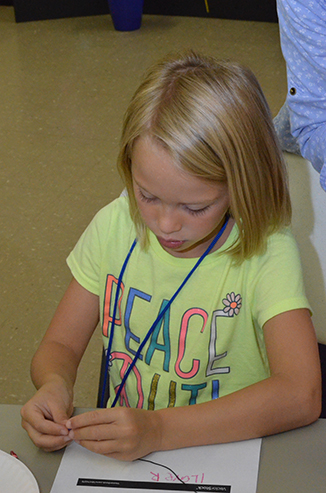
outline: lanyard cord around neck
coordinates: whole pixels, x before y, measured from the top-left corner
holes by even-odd
[[[139,347],[134,357],[134,358],[125,374],[119,387],[111,407],[115,407],[128,377],[139,357],[143,348],[156,327],[163,317],[165,313],[186,283],[205,258],[210,252],[224,232],[228,223],[228,215],[221,229],[191,270],[190,271],[174,294],[164,308],[159,314],[147,333]],[[104,399],[107,383],[108,372],[110,363],[112,343],[114,334],[116,312],[118,304],[119,294],[122,282],[122,278],[131,255],[136,245],[137,240],[135,239],[124,262],[119,276],[116,293],[113,312],[112,323],[106,357],[105,373],[104,375],[100,406],[101,408],[105,407]]]

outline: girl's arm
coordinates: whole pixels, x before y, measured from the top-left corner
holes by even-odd
[[[55,450],[64,446],[69,441],[68,432],[65,423],[72,414],[73,410],[73,389],[80,360],[97,325],[99,317],[99,298],[82,287],[76,280],[72,280],[56,311],[53,319],[33,359],[31,367],[32,379],[38,391],[30,401],[26,403],[21,412],[22,416],[22,424],[35,444],[47,450]]]
[[[187,438],[182,430],[180,437],[181,446],[189,446],[191,441],[196,445],[207,443],[220,443],[266,436],[307,425],[319,418],[321,410],[321,380],[318,348],[314,330],[308,309],[292,310],[276,316],[264,324],[264,332],[271,373],[270,378],[212,402],[193,407],[188,415],[185,408],[180,409],[179,415],[175,421],[166,411],[160,412],[162,421],[162,449],[168,449],[174,441],[173,432],[178,436],[178,428],[185,419],[190,426],[190,417],[202,433],[195,433],[192,440]]]
[[[273,434],[309,424],[319,417],[321,409],[321,381],[318,349],[314,330],[308,309],[297,309],[278,315],[267,322],[264,327],[266,345],[270,364],[271,374],[269,378],[229,395],[206,403],[183,407],[151,411],[123,408],[99,410],[72,418],[67,424],[73,429],[68,435],[90,450],[125,460],[132,460],[154,451],[175,449],[184,447],[229,442],[254,438]]]

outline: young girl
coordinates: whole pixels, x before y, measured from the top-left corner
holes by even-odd
[[[277,142],[267,104],[257,81],[250,71],[234,63],[223,62],[190,53],[185,55],[168,57],[151,70],[133,98],[126,115],[122,137],[119,165],[129,196],[119,198],[98,213],[68,258],[73,279],[32,362],[32,377],[38,392],[22,409],[23,425],[36,445],[50,451],[60,449],[73,439],[90,450],[123,460],[133,460],[154,451],[248,439],[276,433],[311,423],[319,417],[321,396],[319,363],[316,340],[304,291],[297,248],[289,228],[291,210],[284,163]],[[100,318],[110,373],[110,400],[108,407],[73,417],[73,388],[79,362]]]

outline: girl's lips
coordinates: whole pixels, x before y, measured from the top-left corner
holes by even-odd
[[[162,247],[172,249],[177,249],[181,247],[185,242],[186,241],[174,240],[166,239],[159,237],[157,237],[158,240]]]

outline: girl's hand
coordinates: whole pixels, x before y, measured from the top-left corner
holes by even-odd
[[[102,409],[82,414],[74,417],[65,424],[71,430],[68,436],[86,448],[94,452],[109,456],[120,460],[131,461],[144,456],[160,448],[161,434],[160,420],[157,412],[144,410],[121,407],[112,409]]]
[[[23,407],[21,411],[22,421],[22,425],[36,446],[41,448],[48,452],[58,450],[66,446],[71,440],[68,435],[69,431],[65,425],[66,421],[71,417],[73,411],[72,392],[67,389],[66,385],[58,381],[52,381],[43,385],[32,398]]]

